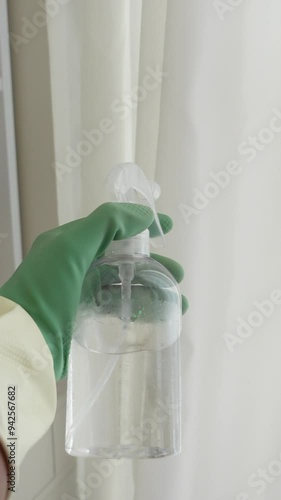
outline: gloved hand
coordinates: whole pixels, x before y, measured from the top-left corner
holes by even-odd
[[[53,356],[55,373],[57,381],[67,374],[67,363],[71,340],[72,328],[77,312],[83,282],[88,269],[93,260],[101,257],[113,239],[123,239],[131,237],[149,228],[152,237],[158,234],[153,214],[150,208],[129,203],[104,203],[88,216],[61,226],[41,234],[35,240],[28,255],[9,280],[0,289],[0,295],[13,301],[25,309],[39,327]],[[168,258],[152,254],[152,257],[160,262],[168,269],[179,283],[183,277],[183,269],[178,263]],[[168,216],[159,214],[159,218],[164,234],[172,230],[172,221]],[[183,297],[183,312],[187,311],[188,305],[187,299]]]

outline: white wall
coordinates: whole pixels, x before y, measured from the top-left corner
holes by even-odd
[[[63,222],[59,217],[56,176],[52,166],[54,155],[53,125],[49,65],[48,39],[46,29],[42,28],[35,37],[28,40],[28,44],[22,46],[18,53],[11,47],[13,94],[15,118],[16,142],[19,184],[21,223],[24,254],[27,253],[35,237],[42,232]],[[65,400],[66,390],[64,381],[58,384],[58,407],[54,424],[43,438],[28,454],[21,468],[18,493],[14,496],[15,500],[25,499],[42,500],[61,500],[65,494],[75,492],[76,460],[65,453],[64,446],[65,418]],[[38,2],[34,0],[9,0],[9,32],[21,36],[23,17],[31,19],[38,10]],[[0,201],[7,207],[8,176],[1,174]],[[8,224],[11,219],[10,212],[6,210],[5,217],[6,225],[2,225],[3,214],[0,209],[0,232],[8,232]],[[2,11],[5,0],[0,0],[1,9],[0,20],[2,20]],[[9,275],[12,271],[12,262],[9,266]],[[5,259],[5,266],[10,262]],[[5,191],[5,202],[2,197]]]
[[[21,243],[17,177],[16,163],[14,127],[11,78],[11,73],[9,52],[8,31],[6,4],[4,0],[0,0],[0,285],[7,280],[15,268],[21,262]]]
[[[28,39],[28,43],[21,45],[18,52],[11,46],[13,90],[15,113],[16,139],[20,193],[20,200],[24,254],[28,251],[34,238],[41,232],[57,225],[58,224],[56,187],[56,178],[51,167],[54,156],[54,148],[51,103],[48,44],[46,28],[41,28],[35,37]],[[23,18],[30,19],[38,9],[38,3],[34,0],[9,0],[8,4],[9,10],[9,26],[10,32],[21,37],[23,26]]]

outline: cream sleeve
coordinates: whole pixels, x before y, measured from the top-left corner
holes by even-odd
[[[14,478],[17,486],[19,475],[19,466],[30,448],[44,435],[54,420],[57,399],[56,390],[56,382],[54,372],[52,356],[42,334],[33,320],[22,307],[7,299],[0,296],[0,438],[10,460],[10,472],[9,479],[11,483],[7,484],[11,486]],[[15,460],[15,469],[12,468]]]

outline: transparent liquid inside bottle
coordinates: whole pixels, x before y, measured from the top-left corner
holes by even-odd
[[[80,307],[73,337],[69,362],[67,405],[66,452],[76,456],[90,456],[104,458],[155,458],[178,453],[180,449],[181,407],[180,355],[181,298],[177,285],[162,265],[147,257],[119,257],[104,258],[91,267],[85,280]],[[133,278],[128,289],[128,300],[124,302],[124,286],[119,277],[120,262],[129,262],[133,270]]]

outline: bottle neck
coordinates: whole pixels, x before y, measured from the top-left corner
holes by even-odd
[[[127,239],[119,240],[115,240],[110,244],[106,250],[105,256],[116,255],[141,255],[150,256],[149,230],[148,229],[133,237]]]

